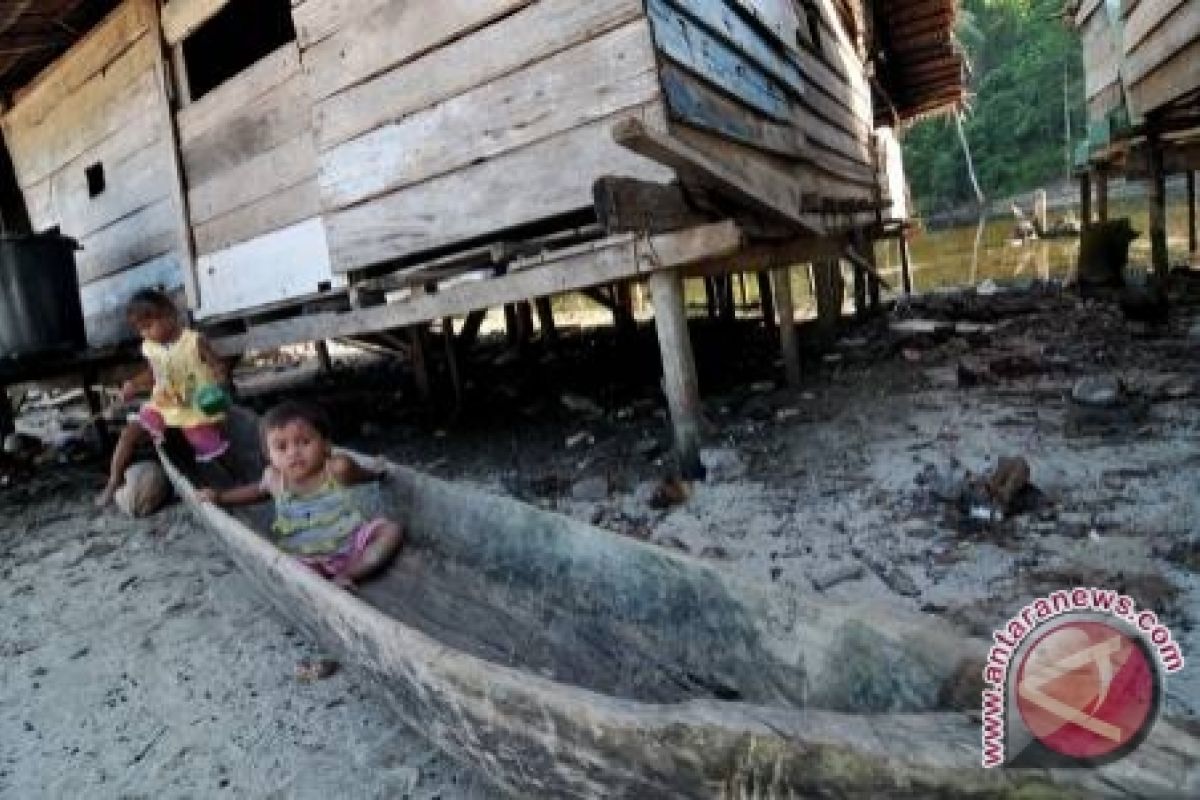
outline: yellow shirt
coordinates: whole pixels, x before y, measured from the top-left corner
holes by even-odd
[[[201,357],[198,332],[185,328],[175,342],[165,345],[147,340],[143,342],[142,351],[151,368],[155,383],[149,404],[162,415],[167,426],[174,427],[187,427],[220,421],[224,415],[208,416],[196,407],[196,393],[202,387],[217,382],[211,369]]]

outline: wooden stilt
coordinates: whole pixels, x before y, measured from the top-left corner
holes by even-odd
[[[634,334],[636,327],[636,323],[633,311],[633,300],[630,283],[622,282],[614,285],[613,289],[614,305],[614,322],[621,337],[628,338]]]
[[[107,452],[112,448],[113,444],[103,413],[105,409],[103,398],[96,392],[97,374],[88,372],[82,376],[82,388],[98,440],[103,451]],[[8,397],[6,391],[1,399],[4,406],[8,407]],[[0,418],[5,413],[0,408]],[[7,412],[11,415],[11,407]],[[0,428],[4,427],[0,420]],[[5,434],[12,431],[4,430]]]
[[[534,326],[533,317],[534,314],[531,302],[526,300],[517,304],[519,331],[519,346],[524,347],[532,338]]]
[[[652,273],[649,279],[664,375],[664,386],[673,425],[676,454],[682,476],[687,479],[703,478],[704,469],[699,457],[701,424],[701,406],[693,351],[688,330],[682,278],[675,270],[660,270]]]
[[[507,342],[510,347],[517,347],[520,342],[520,324],[516,304],[506,304],[504,307],[505,326]]]
[[[855,319],[861,322],[867,317],[867,278],[866,271],[857,265],[852,265],[852,281],[854,301],[854,309]]]
[[[314,347],[318,361],[318,366],[319,374],[324,375],[330,375],[333,371],[333,365],[326,340],[318,340],[314,343]]]
[[[744,308],[749,305],[745,278],[745,273],[740,271],[737,275],[737,280],[741,298],[740,299],[741,306]]]
[[[705,277],[704,282],[707,310],[707,315],[710,320],[717,318],[718,303],[717,300],[717,279],[713,277]]]
[[[463,384],[461,374],[457,347],[455,337],[452,317],[444,317],[442,327],[442,336],[449,375],[454,395],[454,405],[453,416],[457,417],[462,411],[464,400]]]
[[[882,284],[872,276],[868,278],[869,309],[871,314],[878,314],[882,309]],[[878,276],[878,264],[876,254],[875,241],[864,235],[862,239],[862,254],[874,273]]]
[[[814,263],[813,270],[816,292],[818,327],[824,339],[831,340],[835,336],[842,309],[844,293],[844,286],[839,260],[827,260]]]
[[[470,312],[467,316],[457,338],[459,354],[465,354],[473,347],[487,313],[486,308]]]
[[[780,268],[772,271],[771,275],[773,283],[775,302],[779,315],[779,332],[781,349],[787,385],[792,388],[799,388],[801,377],[798,343],[795,324],[793,301],[791,287],[791,268]]]
[[[558,333],[553,313],[551,297],[541,297],[534,300],[543,342],[551,346],[558,345]]]
[[[1091,180],[1090,175],[1086,173],[1081,173],[1078,178],[1080,190],[1080,209],[1081,227],[1085,229],[1089,228],[1092,224],[1092,211]]]
[[[1096,197],[1096,214],[1098,222],[1103,223],[1108,221],[1108,176],[1107,169],[1102,166],[1097,168],[1094,179],[1095,183]]]
[[[771,281],[771,276],[769,272],[764,271],[756,273],[760,305],[760,311],[765,325],[769,331],[774,331],[776,326],[775,313],[775,306]]]
[[[718,278],[719,283],[720,317],[721,321],[726,324],[730,324],[734,321],[736,314],[736,309],[734,297],[734,286],[732,274],[728,274]]]
[[[7,386],[0,385],[0,437],[4,437],[14,432],[15,428],[15,416],[9,395]]]
[[[898,240],[901,262],[901,274],[903,291],[905,295],[910,295],[913,291],[913,285],[909,251],[906,237],[901,233]]]
[[[1165,280],[1169,270],[1166,223],[1166,191],[1161,142],[1156,135],[1150,135],[1146,141],[1150,152],[1149,230],[1153,270],[1159,278]]]
[[[426,324],[410,326],[409,331],[411,360],[415,383],[423,401],[432,402],[432,387],[429,375],[426,353]]]
[[[1186,174],[1186,194],[1188,238],[1188,251],[1191,256],[1195,256],[1198,250],[1196,191],[1196,172],[1189,170]]]

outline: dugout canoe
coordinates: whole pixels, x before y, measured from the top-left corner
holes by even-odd
[[[166,456],[163,463],[178,493],[277,610],[372,679],[404,721],[454,758],[478,770],[516,798],[663,798],[1200,797],[1200,744],[1181,729],[1161,721],[1138,751],[1121,761],[1096,770],[983,770],[979,765],[980,726],[969,710],[979,702],[972,681],[986,644],[962,637],[939,620],[866,603],[842,605],[794,588],[754,584],[688,556],[618,536],[560,515],[388,463],[384,494],[389,513],[405,524],[410,541],[388,572],[350,595],[298,565],[264,538],[270,509],[258,506],[236,514],[196,500],[196,485],[231,479],[201,475]],[[229,422],[239,459],[230,468],[242,480],[261,475],[255,420],[238,411]]]

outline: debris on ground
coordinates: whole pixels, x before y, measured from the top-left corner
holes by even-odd
[[[296,664],[295,675],[296,680],[301,683],[311,683],[329,678],[339,670],[340,664],[335,660],[327,658],[303,659]]]

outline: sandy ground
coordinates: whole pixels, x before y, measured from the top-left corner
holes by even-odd
[[[308,369],[270,374],[343,409],[343,442],[437,473],[577,516],[624,535],[682,549],[764,582],[807,588],[851,567],[857,576],[825,589],[832,598],[874,597],[935,615],[983,636],[1036,594],[1081,582],[1124,589],[1167,621],[1193,665],[1200,656],[1200,579],[1196,571],[1200,530],[1200,332],[1195,303],[1179,307],[1167,329],[1151,330],[1126,322],[1116,308],[1050,292],[1019,295],[1015,306],[979,296],[965,306],[941,301],[899,310],[897,317],[986,318],[988,332],[897,334],[883,320],[846,333],[830,355],[808,355],[802,392],[777,388],[772,357],[758,333],[696,333],[709,419],[708,482],[692,485],[687,501],[663,508],[654,499],[670,469],[662,403],[653,374],[653,358],[624,358],[614,343],[570,336],[557,356],[536,353],[516,365],[494,344],[472,366],[471,406],[453,422],[413,411],[410,386],[387,364],[347,364],[337,382],[313,384]],[[488,797],[485,782],[468,766],[453,765],[401,725],[351,668],[311,685],[296,681],[295,664],[317,653],[262,603],[206,535],[175,507],[142,522],[90,511],[88,501],[99,480],[94,468],[45,471],[0,493],[0,598],[0,795],[7,797],[243,796],[250,797]],[[964,525],[953,499],[966,471],[986,475],[1003,455],[1026,458],[1037,490],[1030,508],[998,524]],[[1078,428],[1070,395],[1076,380],[1089,374],[1121,377],[1129,389],[1130,411],[1102,429]],[[1174,715],[1200,716],[1200,671],[1191,666],[1167,681],[1167,709]],[[964,370],[986,372],[984,386],[962,386]]]

